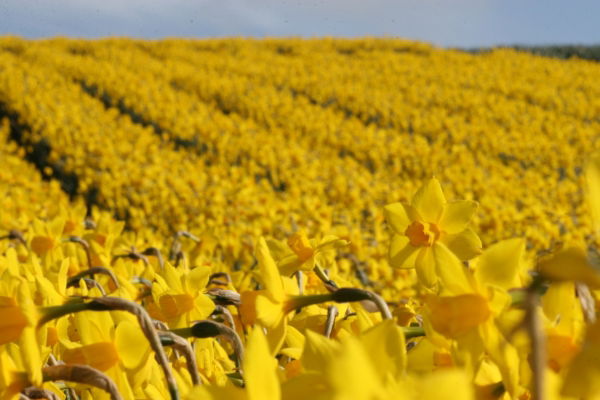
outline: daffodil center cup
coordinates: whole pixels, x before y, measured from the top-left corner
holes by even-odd
[[[414,221],[409,225],[405,231],[405,235],[409,238],[410,244],[416,247],[421,246],[430,246],[438,239],[440,235],[440,231],[439,227],[435,224],[418,221]]]
[[[299,260],[303,262],[307,260],[313,256],[314,250],[311,245],[307,237],[303,234],[293,234],[288,240],[288,245],[297,256]]]

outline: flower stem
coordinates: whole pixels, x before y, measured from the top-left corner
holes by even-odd
[[[423,327],[414,327],[410,326],[412,327],[402,327],[402,329],[404,333],[406,339],[411,339],[416,337],[427,336]]]
[[[337,308],[333,305],[328,307],[327,314],[327,318],[325,326],[324,336],[328,338],[330,338],[335,324],[336,317],[337,317],[339,313]]]
[[[85,302],[86,298],[80,298],[73,302],[67,303],[60,306],[42,308],[43,315],[38,323],[38,327],[51,320],[72,313],[84,311],[125,311],[135,315],[141,328],[151,347],[156,354],[156,358],[164,373],[166,379],[169,392],[172,400],[179,400],[177,384],[169,363],[152,321],[145,309],[138,304],[121,298],[108,297],[91,298],[89,302]]]
[[[222,336],[230,342],[233,346],[236,358],[236,364],[239,371],[241,371],[243,362],[244,350],[242,342],[238,334],[232,329],[223,324],[209,320],[203,320],[198,322],[191,327],[170,330],[170,332],[182,337],[186,338],[190,337],[203,338]]]

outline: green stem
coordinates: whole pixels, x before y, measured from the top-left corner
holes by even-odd
[[[316,263],[314,269],[313,267],[313,272],[315,272],[318,277],[326,284],[332,286],[336,289],[338,287],[336,283],[328,277],[324,270],[317,264]]]
[[[289,311],[300,308],[312,305],[333,301],[333,297],[331,293],[327,293],[325,294],[321,294],[301,296],[295,296],[291,297],[288,301],[288,306],[286,307]]]
[[[238,334],[232,329],[223,324],[210,320],[204,320],[196,323],[191,327],[182,328],[170,330],[173,333],[184,338],[194,337],[197,338],[204,338],[221,336],[228,340],[233,346],[236,358],[236,364],[240,372],[242,369],[244,350],[243,344]]]
[[[61,317],[70,314],[88,310],[100,311],[105,310],[109,310],[109,308],[102,308],[90,303],[85,303],[83,299],[78,299],[59,306],[54,306],[44,307],[40,309],[42,316],[38,322],[38,326],[41,326],[50,321]]]
[[[412,327],[402,327],[402,329],[404,333],[406,339],[411,339],[416,337],[427,336],[423,327],[414,327],[410,326]]]

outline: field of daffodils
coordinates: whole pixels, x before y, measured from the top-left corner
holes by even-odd
[[[600,246],[600,63],[580,60],[556,60],[505,49],[475,55],[399,39],[243,39],[147,41],[124,39],[89,41],[61,38],[39,41],[0,36],[0,400],[209,399],[423,400],[600,399]]]

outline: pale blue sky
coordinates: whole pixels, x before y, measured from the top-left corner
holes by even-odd
[[[126,36],[144,38],[174,37],[271,36],[395,36],[431,42],[438,45],[467,47],[506,44],[600,44],[600,0],[569,1],[547,0],[359,0],[192,0],[0,0],[0,35],[10,34],[31,38],[59,36],[95,38],[109,36]]]

